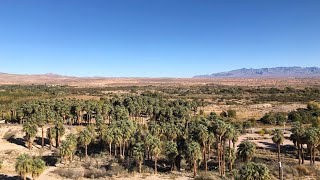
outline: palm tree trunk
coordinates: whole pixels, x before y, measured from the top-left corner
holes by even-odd
[[[23,179],[26,180],[26,174],[23,174]]]
[[[207,165],[206,152],[206,146],[204,142],[203,143],[203,155],[204,161],[205,173],[207,173],[207,169],[208,169]]]
[[[194,174],[194,177],[196,177],[197,173],[197,164],[195,159],[193,167]]]
[[[277,144],[278,150],[278,157],[279,171],[279,179],[281,180],[281,167],[280,163],[281,165],[280,154],[280,144]]]
[[[222,152],[223,150],[222,155],[222,159],[223,157],[222,162],[222,174],[224,177],[225,173],[225,141],[223,141]]]
[[[312,164],[312,146],[310,144],[310,167]]]
[[[278,162],[280,162],[280,144],[278,144]]]
[[[111,152],[112,146],[111,148],[112,144],[110,142],[109,144],[109,154],[112,155],[111,153],[113,152]]]
[[[28,142],[28,149],[31,150],[31,145],[32,147],[31,143],[31,139],[29,139]]]
[[[126,143],[124,142],[123,144],[122,155],[124,158],[125,154],[125,149]]]
[[[52,143],[53,145],[51,137],[49,141],[50,141],[50,151],[52,148]]]
[[[298,141],[297,145],[297,149],[299,161],[299,165],[301,165],[301,160],[300,147],[300,143]]]
[[[41,129],[42,127],[42,147],[44,147],[44,127],[42,125]]]
[[[221,161],[220,157],[220,153],[221,155],[220,150],[220,142],[218,142],[217,145],[217,152],[218,156],[217,154],[218,160],[218,165],[220,173],[221,176],[221,163],[220,159]]]
[[[302,159],[302,164],[304,164],[304,153],[303,144],[300,144],[301,155]]]
[[[86,144],[85,146],[85,155],[86,161],[88,159],[87,146]]]
[[[229,170],[231,171],[232,170],[231,161],[231,141],[229,138]]]
[[[211,146],[212,145],[208,144],[208,159],[210,159]]]
[[[156,175],[157,173],[157,156],[155,156],[154,168],[155,170],[154,171]]]
[[[315,165],[315,146],[313,146],[313,165]]]
[[[142,171],[142,162],[139,162],[139,173],[143,172]]]

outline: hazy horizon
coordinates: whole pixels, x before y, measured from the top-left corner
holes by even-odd
[[[86,1],[80,0],[60,1],[14,1],[5,0],[0,2],[0,72],[20,74],[40,74],[51,73],[70,76],[85,77],[190,77],[197,75],[210,74],[244,68],[264,68],[296,66],[307,67],[320,67],[320,8],[320,2],[315,0],[306,1],[292,0],[258,2],[253,0],[241,1],[232,0],[223,2],[182,0],[172,1],[168,0],[160,1],[139,0],[135,1]]]

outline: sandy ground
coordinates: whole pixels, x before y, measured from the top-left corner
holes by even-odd
[[[15,139],[23,139],[24,134],[20,125],[1,125],[0,130],[0,158],[4,161],[3,167],[0,171],[0,180],[3,174],[10,176],[18,176],[15,172],[14,163],[15,165],[15,159],[19,154],[26,153],[33,155],[40,156],[47,155],[53,153],[47,148],[41,148],[41,146],[36,143],[32,150],[30,151],[25,147],[23,141],[22,144],[10,142],[2,138],[7,137],[13,134]],[[240,136],[237,145],[239,145],[241,141],[251,138],[257,139],[251,141],[255,142],[259,147],[268,148],[275,148],[275,147],[271,139],[270,135],[266,135],[263,137],[256,133],[254,133],[261,129],[253,129],[250,133]],[[163,175],[159,176],[143,174],[141,175],[135,175],[134,177],[122,178],[114,178],[117,179],[144,179],[148,180],[167,179],[172,179],[174,175]],[[37,180],[47,180],[66,179],[64,178],[60,178],[51,173],[58,167],[48,167]],[[174,174],[175,179],[182,180],[186,180],[191,178],[184,175],[186,174]],[[66,134],[76,131],[77,127],[66,127]],[[293,145],[293,143],[287,139],[284,141],[284,145]],[[286,131],[285,137],[290,137],[290,131]],[[41,136],[41,129],[39,128],[38,136]]]

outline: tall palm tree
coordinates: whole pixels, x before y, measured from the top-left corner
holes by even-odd
[[[37,124],[41,129],[42,131],[42,142],[41,140],[42,144],[41,142],[42,147],[44,147],[44,126],[46,123],[46,117],[41,113],[35,114],[35,117],[34,117]]]
[[[56,136],[55,141],[56,139],[56,148],[59,148],[60,143],[62,135],[63,136],[65,132],[65,130],[64,125],[62,120],[57,120],[55,124],[55,127],[54,128],[56,132],[55,134]]]
[[[205,173],[207,173],[207,169],[208,169],[207,165],[206,150],[208,138],[209,137],[208,130],[206,126],[202,124],[201,123],[198,127],[198,133],[199,139],[202,145],[202,150],[204,165],[205,169]]]
[[[305,132],[305,138],[309,148],[310,156],[310,165],[314,165],[315,161],[315,146],[316,148],[320,141],[319,137],[320,133],[318,128],[314,127],[310,126],[312,127],[308,127]]]
[[[139,173],[141,173],[142,169],[142,164],[144,160],[144,146],[142,142],[137,142],[139,143],[136,143],[133,149],[133,155],[134,159],[138,162],[139,168]]]
[[[112,128],[113,132],[114,146],[115,146],[114,149],[114,155],[117,156],[117,145],[119,145],[120,149],[120,156],[121,154],[121,150],[122,136],[122,132],[120,128],[118,127],[114,127]]]
[[[303,159],[302,156],[302,151],[303,147],[301,146],[302,144],[303,137],[305,133],[305,131],[304,127],[301,123],[301,122],[297,121],[299,122],[295,122],[292,127],[292,134],[297,144],[297,149],[299,160],[299,165],[301,165],[301,159]]]
[[[54,128],[50,127],[48,128],[47,129],[47,134],[46,132],[47,137],[49,140],[50,146],[50,150],[51,150],[53,145],[53,141],[56,137],[56,132]]]
[[[192,142],[188,144],[187,150],[187,154],[189,158],[189,159],[193,164],[193,166],[194,178],[197,174],[197,169],[198,161],[201,160],[202,156],[201,158],[201,152],[199,143],[195,142]]]
[[[31,150],[34,139],[38,131],[38,128],[35,122],[31,119],[30,119],[25,123],[23,125],[23,130],[26,134],[26,137],[28,145],[28,149]]]
[[[113,133],[109,127],[104,134],[103,132],[102,140],[107,143],[108,143],[109,147],[109,154],[112,155],[112,143],[114,139]]]
[[[155,137],[154,140],[154,141],[151,147],[151,151],[154,156],[154,173],[157,174],[157,161],[159,156],[161,152],[161,148],[162,144],[159,138]]]
[[[213,124],[212,130],[213,128],[214,133],[216,136],[217,144],[218,162],[219,167],[220,175],[223,175],[222,168],[222,149],[221,147],[223,142],[221,141],[224,139],[222,139],[227,130],[227,124],[223,121],[219,119],[216,119]]]
[[[246,140],[244,141],[242,141],[239,146],[237,150],[237,156],[242,159],[243,162],[247,162],[247,161],[251,160],[255,153],[256,149],[256,144],[253,142]]]
[[[60,147],[59,146],[60,154],[61,158],[63,159],[65,164],[67,164],[67,159],[71,156],[72,152],[70,147],[70,143],[68,141],[64,140],[63,140]]]
[[[32,167],[32,176],[34,180],[38,177],[44,172],[45,168],[46,168],[45,163],[42,159],[38,158],[34,158],[33,160]]]
[[[222,170],[223,168],[222,172],[224,176],[225,172],[225,158],[227,154],[228,159],[231,160],[233,159],[229,157],[232,157],[231,150],[232,152],[231,146],[231,142],[233,138],[235,135],[235,129],[232,125],[228,124],[227,125],[226,130],[225,135],[224,133],[222,140],[223,138],[223,150],[222,155],[223,153],[223,158],[222,165],[223,163]],[[225,151],[226,147],[225,149],[225,142],[228,141],[228,155]],[[230,161],[229,160],[229,165],[233,164]],[[230,166],[229,169],[231,169]]]
[[[167,141],[165,147],[165,153],[169,161],[171,161],[171,171],[173,171],[175,167],[175,163],[174,160],[178,154],[177,144],[175,142],[171,141]]]
[[[272,140],[277,146],[278,151],[278,155],[279,171],[279,178],[280,180],[282,176],[281,175],[281,161],[280,157],[281,145],[282,144],[284,140],[284,136],[282,131],[279,129],[275,129],[273,133]]]
[[[81,145],[85,147],[85,157],[87,161],[88,155],[88,146],[91,142],[92,141],[92,137],[90,133],[86,128],[84,131],[80,132],[79,137],[79,141]]]
[[[77,145],[77,138],[75,134],[68,134],[66,138],[67,143],[68,141],[70,152],[71,150],[69,158],[70,163],[72,160],[73,162],[73,156],[75,149],[76,151]]]
[[[15,167],[15,171],[22,177],[23,177],[24,180],[26,180],[26,178],[27,174],[32,173],[33,165],[33,161],[32,157],[27,154],[22,154],[17,157]]]

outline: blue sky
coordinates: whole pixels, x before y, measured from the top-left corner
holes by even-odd
[[[286,66],[320,66],[320,0],[166,0],[56,0],[52,1],[34,0],[22,1],[0,0],[0,72],[27,74],[52,73],[81,76],[136,77],[189,77],[200,74],[207,74],[246,67],[251,68]]]

